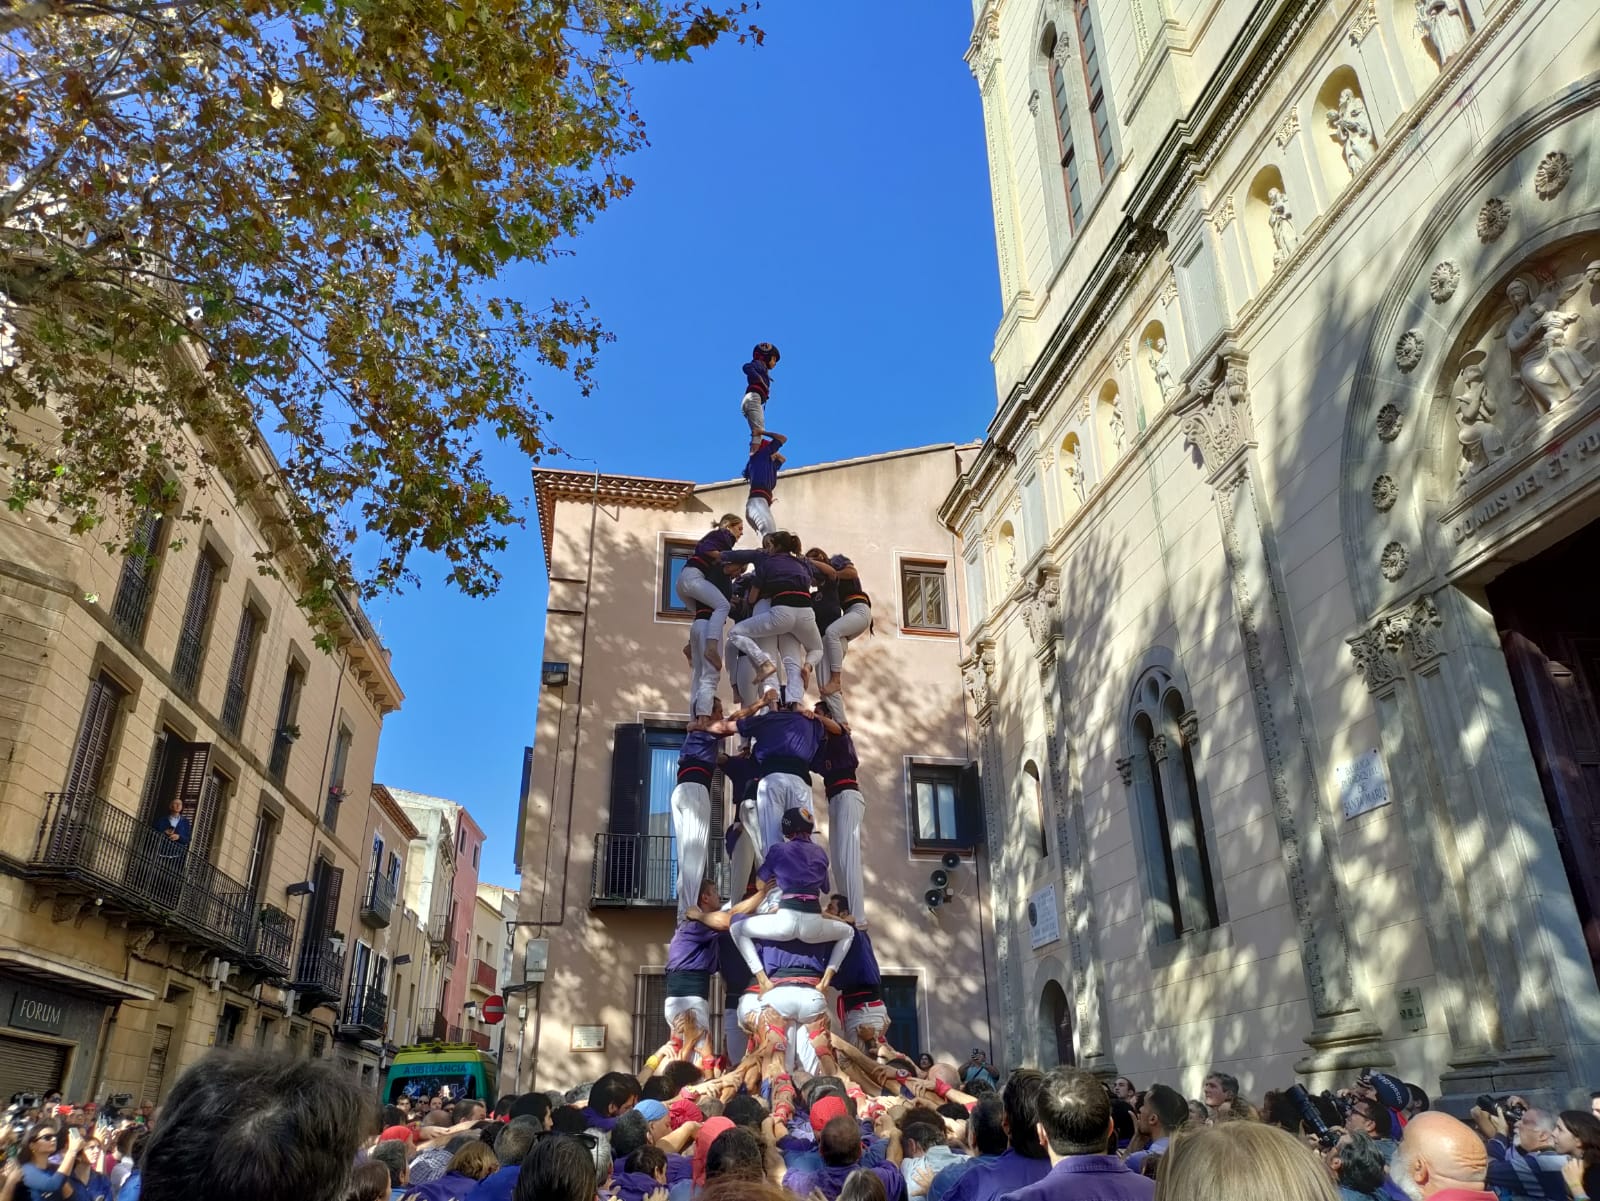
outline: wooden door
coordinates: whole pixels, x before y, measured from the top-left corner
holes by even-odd
[[[1562,858],[1591,955],[1600,976],[1600,614],[1582,580],[1592,578],[1600,549],[1599,523],[1505,573],[1488,591]]]

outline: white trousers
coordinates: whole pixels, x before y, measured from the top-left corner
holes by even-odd
[[[670,799],[670,812],[678,859],[678,920],[682,921],[687,910],[697,904],[700,887],[706,871],[711,799],[707,786],[694,782],[683,782],[676,785]]]
[[[772,513],[771,505],[767,498],[752,495],[747,498],[746,515],[749,524],[763,537],[776,531],[778,527]]]
[[[857,789],[844,789],[828,800],[828,830],[829,854],[835,889],[848,897],[851,914],[860,928],[868,926],[864,908],[864,887],[861,848],[861,827],[865,810],[865,801]]]
[[[858,1041],[863,1030],[875,1032],[878,1039],[885,1039],[890,1020],[887,1011],[882,1002],[878,1001],[854,1007],[845,1012],[843,1024],[845,1035]]]
[[[760,778],[752,812],[753,824],[746,822],[746,836],[751,839],[753,856],[757,865],[764,861],[768,851],[782,840],[781,823],[783,815],[788,809],[810,807],[813,800],[812,791],[806,779],[786,773],[775,772]],[[741,818],[745,811],[741,805]]]
[[[718,670],[706,658],[706,647],[711,626],[708,620],[697,620],[691,623],[689,639],[691,672],[690,711],[693,716],[710,715],[714,703],[719,676]]]
[[[850,925],[819,914],[779,908],[771,913],[757,914],[734,922],[730,933],[750,972],[764,972],[755,941],[779,942],[797,940],[813,944],[833,941],[833,950],[828,963],[829,969],[837,971],[853,941],[854,930]]]
[[[762,997],[753,992],[746,992],[740,995],[735,1013],[737,1024],[741,1031],[747,1034],[754,1032],[756,1022],[763,1005]]]
[[[729,645],[752,657],[762,668],[773,662],[773,655],[754,640],[792,635],[803,651],[805,662],[815,669],[821,664],[823,657],[822,639],[817,629],[814,610],[808,607],[774,606],[736,624],[728,637]],[[798,659],[785,656],[782,667],[785,674],[786,699],[798,702],[804,695],[804,684]]]
[[[699,1029],[709,1038],[710,1032],[710,1008],[708,999],[701,997],[666,997],[664,1003],[664,1015],[670,1031],[678,1018],[686,1014],[692,1015]]]
[[[734,904],[743,899],[756,863],[755,848],[751,833],[756,823],[756,809],[754,800],[747,800],[739,803],[738,816],[743,833],[735,843],[730,862],[730,898]]]
[[[761,694],[756,682],[756,662],[730,645],[728,665],[730,678],[742,706],[754,705]]]
[[[691,606],[703,606],[711,608],[710,627],[707,637],[709,642],[714,644],[720,642],[729,613],[731,602],[705,575],[700,568],[690,565],[682,569],[676,585],[676,592],[679,598]]]
[[[764,415],[765,405],[760,394],[749,390],[742,396],[741,411],[749,426],[753,441],[765,433]]]
[[[848,641],[868,630],[873,619],[870,605],[857,602],[845,610],[842,616],[831,623],[824,635],[825,659],[831,674],[836,674],[842,670]]]

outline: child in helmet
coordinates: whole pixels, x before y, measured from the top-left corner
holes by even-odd
[[[742,400],[742,412],[750,428],[750,453],[754,454],[760,445],[763,436],[766,432],[764,410],[770,394],[770,371],[779,362],[780,354],[776,346],[768,342],[761,342],[754,347],[751,361],[743,366],[747,381],[747,389]]]

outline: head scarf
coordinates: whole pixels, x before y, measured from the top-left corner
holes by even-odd
[[[726,1117],[720,1115],[704,1122],[695,1137],[693,1160],[693,1179],[696,1186],[703,1186],[706,1182],[706,1163],[709,1150],[716,1138],[725,1131],[734,1128],[734,1123]]]

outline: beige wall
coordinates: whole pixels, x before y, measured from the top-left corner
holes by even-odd
[[[239,969],[214,991],[208,974],[213,957],[174,939],[163,921],[103,916],[92,890],[29,883],[24,879],[45,819],[47,796],[65,785],[91,679],[104,669],[129,693],[118,718],[100,793],[108,803],[136,816],[157,735],[164,725],[186,740],[211,743],[211,762],[230,779],[213,847],[213,865],[238,880],[246,879],[258,814],[267,809],[280,816],[278,835],[259,897],[303,922],[305,901],[285,897],[285,886],[307,878],[319,848],[346,871],[336,930],[355,933],[366,803],[383,715],[402,700],[384,651],[362,618],[352,617],[332,654],[321,652],[287,585],[258,573],[254,556],[266,546],[254,513],[220,479],[181,498],[203,516],[203,525],[168,527],[156,568],[146,628],[140,638],[126,637],[109,620],[122,562],[87,537],[74,539],[33,511],[0,514],[0,692],[0,836],[9,849],[0,883],[6,942],[50,965],[64,962],[132,983],[135,991],[154,997],[123,1002],[101,1048],[90,1038],[74,1050],[69,1088],[73,1095],[145,1090],[157,1025],[174,1029],[162,1089],[214,1040],[223,1004],[243,1009],[239,1041],[256,1041],[259,1018],[269,1019],[268,1044],[311,1046],[314,1027],[331,1055],[333,1012],[323,1007],[306,1016],[284,1014],[280,984]],[[210,611],[200,683],[192,699],[172,687],[171,667],[197,558],[204,546],[225,564]],[[267,617],[254,661],[243,727],[237,737],[219,727],[226,680],[241,612],[248,600]],[[293,658],[308,672],[296,720],[301,732],[280,784],[267,771],[286,666]],[[341,723],[354,737],[344,780],[348,795],[334,832],[322,824],[334,740]],[[257,982],[266,983],[259,1004],[251,994]]]
[[[548,980],[529,1001],[520,1085],[565,1086],[632,1063],[636,973],[661,969],[673,924],[672,909],[620,911],[588,908],[594,836],[607,828],[613,728],[647,718],[683,722],[687,714],[686,623],[656,616],[663,540],[696,538],[724,511],[742,511],[746,489],[727,484],[699,487],[668,511],[604,503],[592,512],[586,500],[555,502],[545,658],[571,664],[571,683],[541,695],[532,786],[523,844],[517,963],[530,936],[550,939]],[[957,902],[930,915],[922,899],[937,857],[911,854],[907,833],[905,770],[908,755],[967,762],[974,752],[960,690],[958,635],[917,635],[901,630],[898,563],[903,556],[948,563],[947,595],[954,606],[961,593],[958,546],[934,516],[933,501],[950,487],[958,469],[958,449],[948,446],[783,473],[777,492],[776,520],[798,531],[806,543],[852,556],[874,601],[876,633],[853,642],[846,665],[848,713],[855,732],[867,809],[863,846],[872,937],[885,972],[917,976],[924,1044],[963,1058],[971,1046],[991,1044],[987,920],[970,862],[957,872]],[[606,1054],[569,1051],[573,1025],[606,1025]],[[596,530],[591,575],[589,538],[591,516]],[[819,785],[818,813],[827,811]]]
[[[1342,1078],[1359,1063],[1384,1064],[1431,1089],[1467,1094],[1512,1082],[1567,1091],[1594,1076],[1600,1003],[1482,585],[1502,568],[1600,514],[1600,488],[1587,451],[1560,472],[1539,464],[1537,447],[1577,446],[1600,404],[1594,381],[1537,429],[1506,341],[1505,281],[1517,270],[1545,272],[1577,320],[1570,344],[1594,350],[1600,307],[1580,269],[1600,255],[1600,220],[1585,167],[1554,189],[1539,169],[1555,155],[1592,162],[1599,12],[1568,0],[1465,4],[1475,37],[1442,71],[1418,33],[1411,3],[1281,4],[1252,21],[1241,4],[1178,4],[1152,38],[1121,31],[1141,6],[1096,5],[1122,153],[1105,202],[1077,232],[1060,223],[1060,170],[1039,148],[1029,85],[1041,23],[1060,5],[979,5],[972,61],[985,107],[1008,312],[996,334],[998,411],[977,464],[945,501],[945,518],[984,559],[986,610],[972,639],[994,655],[978,705],[994,743],[987,769],[1004,838],[998,893],[1018,1052],[1053,1059],[1035,1016],[1050,981],[1074,1000],[1078,1056],[1099,1069],[1172,1082],[1192,1095],[1213,1065],[1239,1075],[1247,1091]],[[1142,668],[1175,664],[1197,719],[1194,755],[1224,918],[1219,931],[1162,946],[1149,919],[1149,870],[1122,761],[1147,754],[1130,736],[1129,704]],[[1520,509],[1487,537],[1457,539],[1464,499],[1495,484],[1461,486],[1457,412],[1466,352],[1481,346],[1505,456],[1486,473]],[[1373,162],[1353,178],[1330,135],[1325,110],[1353,74],[1376,133]],[[1346,821],[1334,773],[1372,747],[1386,762],[1393,803]],[[1082,957],[1065,944],[1030,950],[1021,906],[1045,882],[1056,882]],[[1027,762],[1039,763],[1057,822],[1048,861],[1032,854],[1018,799]],[[1278,266],[1259,188],[1270,168],[1291,198],[1299,244]],[[1059,632],[1061,697],[1039,687],[1033,619]],[[1163,324],[1173,387],[1163,396],[1142,340]],[[1537,996],[1502,983],[1503,964],[1531,961],[1542,984]],[[1350,964],[1346,1006],[1317,1005],[1308,981],[1338,992],[1340,955]],[[1508,229],[1480,219],[1492,196],[1510,205]],[[1516,488],[1517,462],[1560,488]],[[1052,720],[1070,769],[1050,778]],[[1058,576],[1060,601],[1041,607],[1035,584]],[[1126,426],[1120,447],[1102,399],[1114,397]],[[1081,500],[1067,470],[1073,445],[1085,484]],[[1400,353],[1406,331],[1419,341],[1420,363]],[[1161,142],[1180,116],[1189,144]],[[1402,1014],[1416,989],[1427,1017]]]

